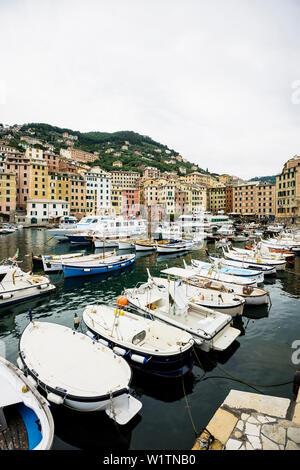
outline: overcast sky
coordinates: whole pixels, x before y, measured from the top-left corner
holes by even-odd
[[[27,0],[0,0],[1,39],[0,80],[0,122],[10,124],[32,122],[43,122],[82,131],[106,131],[131,130],[147,135],[177,151],[184,157],[206,169],[220,173],[227,173],[247,178],[278,173],[287,159],[300,153],[300,0]]]

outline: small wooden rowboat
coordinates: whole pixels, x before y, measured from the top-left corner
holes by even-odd
[[[25,377],[22,371],[5,359],[0,356],[0,450],[47,450],[51,449],[54,436],[54,424],[47,400],[37,391],[35,386],[29,377]]]

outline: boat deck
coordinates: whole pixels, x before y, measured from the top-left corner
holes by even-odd
[[[29,450],[29,444],[27,432],[25,425],[21,416],[14,405],[7,407],[3,411],[0,407],[0,450]]]

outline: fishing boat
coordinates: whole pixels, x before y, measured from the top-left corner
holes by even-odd
[[[240,278],[244,278],[249,279],[259,284],[264,282],[264,275],[262,271],[253,270],[233,267],[223,266],[219,263],[218,264],[214,263],[208,263],[197,260],[191,259],[191,263],[194,267],[211,273],[218,270],[221,275],[222,274]]]
[[[223,266],[234,268],[247,269],[256,271],[263,272],[264,276],[276,276],[276,270],[273,266],[267,265],[261,263],[238,261],[233,261],[233,260],[222,257],[215,257],[213,256],[206,250],[207,255],[212,263],[216,264],[217,263]]]
[[[29,272],[27,273],[22,271],[16,263],[9,263],[0,265],[0,307],[19,302],[24,301],[52,292],[55,288],[51,283],[48,277],[39,275],[33,275]]]
[[[185,297],[189,300],[189,304],[192,308],[199,305],[230,315],[233,317],[241,316],[243,312],[245,301],[242,297],[231,293],[221,293],[206,287],[194,286],[188,283],[186,283],[180,280],[178,281],[165,278],[152,277],[156,285],[162,285],[173,291],[177,291],[182,292]]]
[[[80,260],[72,262],[73,263],[63,262],[62,264],[62,268],[65,278],[91,275],[102,274],[118,270],[120,270],[132,265],[135,261],[135,254],[127,254],[125,255],[116,256],[116,255],[105,258],[101,257],[100,259],[91,261],[85,261],[81,262]]]
[[[134,288],[129,289],[125,289],[123,294],[127,299],[130,305],[134,307],[140,312],[146,314],[150,317],[183,330],[189,333],[193,336],[195,343],[201,349],[207,352],[213,349],[219,351],[227,349],[240,334],[240,330],[231,327],[232,317],[230,316],[199,305],[191,307],[188,299],[182,291],[171,289],[162,284],[157,284],[153,278],[148,278],[148,282],[138,285]]]
[[[120,250],[124,250],[135,249],[135,244],[136,240],[135,239],[127,238],[129,239],[123,238],[118,240],[118,249]]]
[[[137,252],[142,251],[156,251],[157,247],[156,243],[153,239],[149,238],[150,239],[137,239],[135,242],[135,248]]]
[[[38,392],[30,379],[26,377],[21,370],[4,358],[0,357],[0,450],[47,450],[51,449],[54,436],[54,424],[47,400]]]
[[[283,239],[277,238],[279,239],[272,239],[261,241],[262,245],[266,247],[271,251],[279,250],[284,253],[291,251],[296,255],[300,254],[300,242],[296,242],[293,240]]]
[[[62,271],[62,264],[67,261],[67,265],[80,262],[81,263],[91,262],[99,260],[103,260],[112,256],[116,253],[111,251],[110,252],[100,253],[87,255],[81,254],[73,254],[76,256],[72,256],[72,254],[62,255],[56,255],[42,256],[42,264],[44,272],[53,272]]]
[[[46,262],[54,261],[62,259],[68,259],[77,257],[81,257],[83,256],[85,252],[75,252],[77,253],[73,253],[61,254],[62,255],[57,254],[53,254],[43,255],[44,254],[34,255],[32,253],[32,261],[33,265],[38,266],[43,266],[43,260]]]
[[[194,244],[193,240],[171,240],[169,241],[158,241],[156,245],[157,247],[157,253],[162,254],[183,252],[191,250],[193,248]]]
[[[208,263],[203,263],[202,267],[201,265],[196,266],[193,262],[189,268],[186,263],[184,259],[183,262],[185,269],[190,270],[192,269],[195,275],[200,276],[205,279],[212,280],[216,280],[232,284],[236,284],[244,286],[257,286],[258,283],[256,279],[244,277],[228,274],[229,270],[228,269],[226,273],[226,268],[223,269],[222,273],[218,266]]]
[[[246,265],[247,264],[252,265],[252,269],[261,267],[265,266],[266,267],[271,267],[277,271],[284,271],[286,267],[286,260],[277,260],[273,258],[269,258],[258,255],[258,254],[247,251],[247,253],[240,253],[233,250],[227,251],[223,250],[224,257],[228,260],[242,262]]]
[[[91,238],[92,244],[93,242],[95,248],[109,248],[118,247],[119,243],[119,238],[118,236],[104,237],[100,237],[93,235],[95,236],[89,237],[87,237],[88,239]]]
[[[192,349],[194,341],[190,334],[172,326],[160,322],[156,320],[150,320],[122,309],[126,306],[127,300],[124,296],[120,296],[117,300],[117,308],[104,305],[90,305],[85,308],[83,314],[83,320],[88,329],[88,334],[112,348],[115,353],[125,358],[131,366],[147,373],[167,378],[177,378],[183,376],[190,371],[193,365]]]
[[[257,243],[249,244],[245,245],[244,249],[237,248],[235,247],[231,247],[231,250],[238,253],[249,254],[249,252],[261,257],[265,257],[277,260],[282,260],[288,263],[294,263],[295,259],[295,255],[292,251],[282,252],[277,252],[269,251],[268,247],[264,246],[261,241]]]
[[[261,305],[268,304],[270,299],[269,294],[265,289],[252,286],[245,286],[233,283],[225,282],[213,279],[209,279],[195,273],[195,269],[173,267],[161,271],[161,273],[174,278],[174,279],[181,280],[197,287],[200,287],[222,293],[229,293],[237,295],[244,298],[246,305]]]
[[[19,358],[27,374],[36,385],[46,393],[47,400],[58,405],[64,405],[74,410],[89,412],[104,410],[108,416],[120,424],[126,424],[138,413],[142,406],[140,402],[129,394],[129,386],[131,379],[131,369],[125,360],[116,354],[109,348],[95,341],[84,334],[61,325],[47,322],[31,321],[22,333],[19,345]]]

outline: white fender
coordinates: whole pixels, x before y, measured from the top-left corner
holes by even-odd
[[[117,354],[121,356],[125,356],[127,352],[125,349],[115,346],[113,349],[113,351]]]
[[[145,364],[147,362],[147,358],[144,357],[139,355],[133,354],[130,356],[133,361],[138,363]]]
[[[63,404],[64,400],[63,398],[51,392],[47,394],[47,400],[59,405],[62,404]]]

